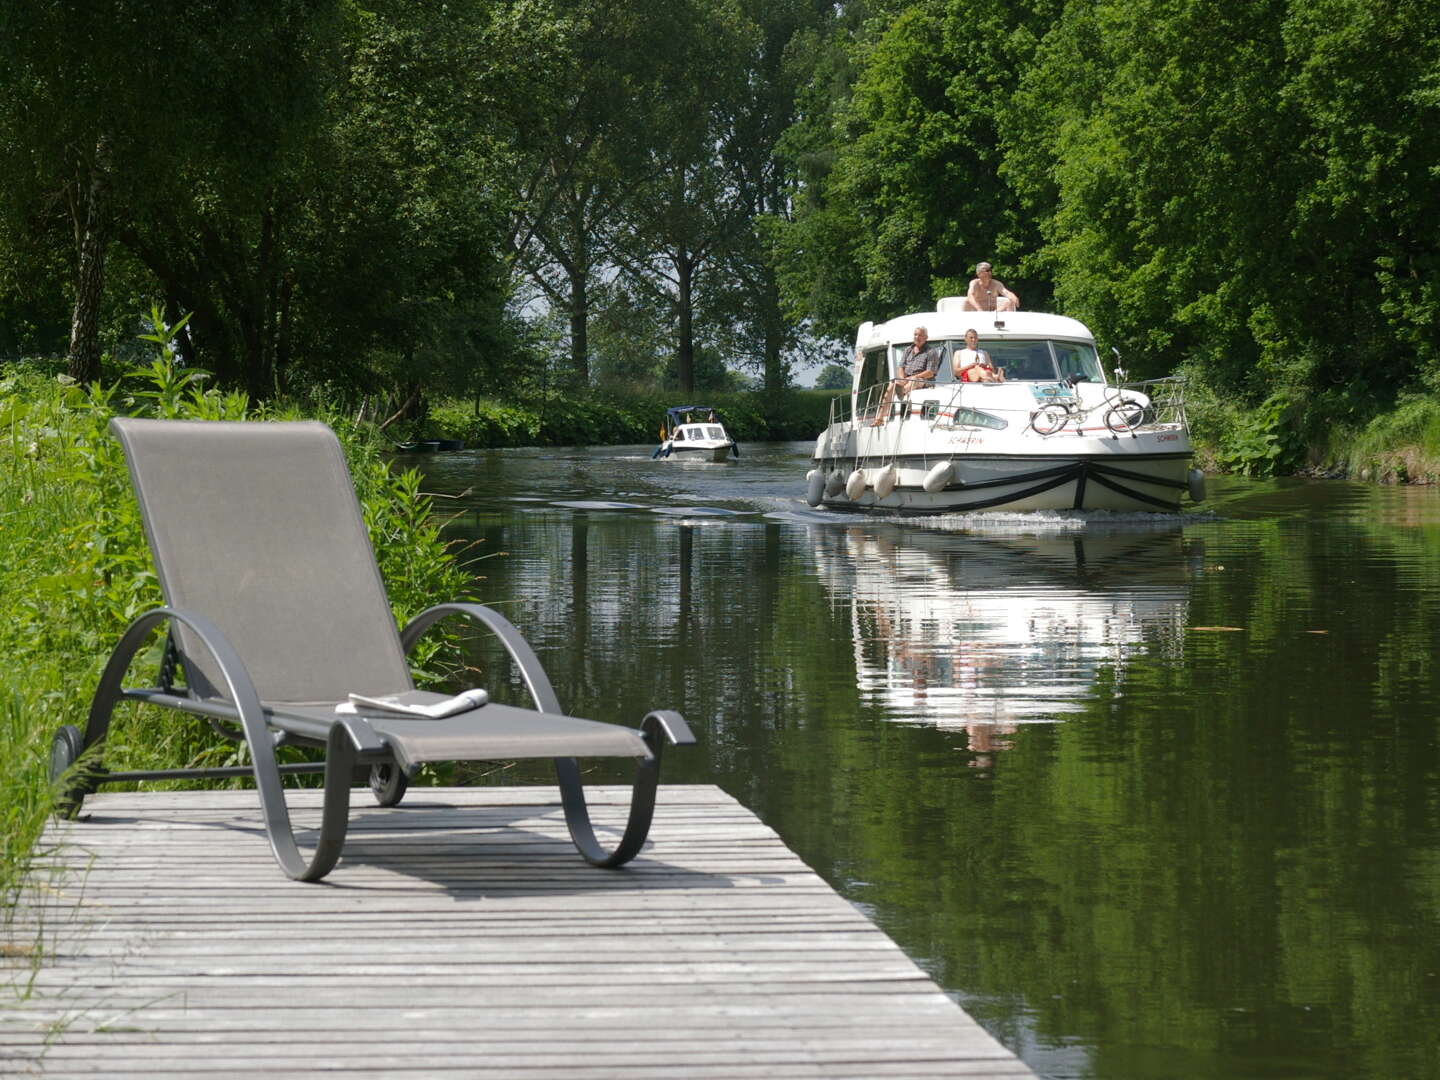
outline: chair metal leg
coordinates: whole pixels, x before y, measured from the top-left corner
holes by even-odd
[[[259,698],[241,659],[216,625],[204,616],[171,608],[157,608],[139,617],[125,632],[106,665],[91,706],[84,743],[86,749],[103,741],[109,729],[114,707],[123,695],[122,683],[131,661],[155,627],[168,620],[184,623],[216,660],[248,745],[268,838],[275,858],[289,878],[306,881],[318,881],[333,868],[341,852],[347,830],[350,782],[359,752],[382,752],[384,743],[361,717],[338,717],[328,733],[322,822],[314,852],[307,861],[295,840],[271,736]]]
[[[664,745],[694,745],[694,736],[680,714],[669,710],[657,710],[647,714],[642,723],[642,734],[652,753],[637,763],[632,786],[631,806],[625,829],[617,846],[608,852],[600,846],[593,829],[577,762],[574,758],[555,758],[554,764],[569,832],[578,851],[590,864],[604,868],[617,868],[629,861],[643,848],[652,820]]]
[[[601,867],[619,867],[634,857],[642,847],[652,819],[663,745],[694,745],[695,738],[681,715],[671,710],[655,710],[645,717],[640,730],[651,752],[636,765],[629,818],[618,847],[607,853],[597,841],[590,819],[578,764],[574,758],[557,758],[553,760],[569,832],[578,851],[589,863]],[[500,613],[481,605],[456,603],[435,606],[420,613],[401,631],[401,643],[407,653],[429,626],[451,615],[460,614],[476,620],[496,634],[516,664],[538,710],[562,715],[559,700],[535,653],[516,627]]]

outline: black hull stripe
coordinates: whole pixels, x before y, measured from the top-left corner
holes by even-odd
[[[1002,486],[1008,487],[1033,482],[1033,486],[994,497],[975,500],[958,507],[918,508],[915,512],[943,513],[961,509],[965,510],[984,509],[1010,502],[1026,499],[1053,489],[1073,480],[1077,486],[1072,508],[1083,509],[1087,481],[1092,478],[1102,487],[1143,504],[1172,512],[1179,510],[1179,500],[1170,501],[1136,490],[1117,482],[1117,478],[1173,488],[1182,491],[1187,487],[1186,483],[1158,477],[1153,477],[1088,461],[1082,461],[1055,468],[1039,470],[1008,478],[949,485],[940,492],[966,492]],[[831,505],[876,512],[891,512],[908,508],[825,500]],[[894,490],[915,492],[921,490],[907,485]]]

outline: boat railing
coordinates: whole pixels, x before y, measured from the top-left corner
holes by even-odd
[[[842,424],[850,424],[854,422],[872,422],[879,414],[882,400],[888,387],[888,383],[877,383],[858,395],[844,395],[833,398],[830,403],[829,425]],[[889,406],[892,414],[898,402],[905,400],[898,398]],[[858,401],[859,408],[852,413],[852,401]]]
[[[1154,379],[1125,382],[1119,385],[1120,392],[1133,391],[1143,394],[1150,401],[1147,422],[1158,425],[1177,424],[1188,428],[1184,397],[1185,379],[1182,375]]]
[[[1104,423],[1113,430],[1136,430],[1154,425],[1186,425],[1183,377],[1178,376],[1128,382],[1107,386],[1100,401],[1081,407],[1076,395],[1066,391],[1064,384],[1056,383],[1058,412],[1051,416],[1045,402],[1038,398],[1034,406],[1022,409],[993,406],[975,393],[979,384],[951,384],[948,395],[920,402],[896,396],[888,405],[889,415],[926,420],[932,429],[959,426],[971,427],[1034,426],[1040,434],[1050,434],[1062,427],[1079,430],[1089,422]],[[840,395],[830,401],[829,426],[869,424],[879,416],[888,384],[879,383],[858,395]],[[1143,395],[1146,404],[1141,409],[1137,395]],[[1047,420],[1054,430],[1046,430]]]

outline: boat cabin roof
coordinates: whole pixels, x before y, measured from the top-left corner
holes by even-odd
[[[690,422],[699,423],[709,422],[716,423],[720,422],[720,414],[718,410],[712,407],[703,405],[687,405],[667,409],[667,419],[671,425]],[[714,416],[713,420],[703,418],[693,421],[689,415],[693,413],[704,413],[708,416]]]
[[[992,341],[1005,337],[1074,340],[1093,343],[1093,335],[1083,323],[1065,316],[1033,311],[999,312],[961,311],[962,297],[944,297],[937,302],[937,311],[908,314],[880,323],[865,323],[858,329],[856,349],[863,350],[894,344],[910,344],[916,326],[925,326],[930,339],[960,339],[968,329],[975,329],[980,337]]]

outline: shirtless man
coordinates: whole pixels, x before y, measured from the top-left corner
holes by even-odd
[[[932,385],[944,356],[939,348],[927,347],[928,331],[925,326],[917,326],[913,333],[911,346],[901,355],[899,375],[888,383],[880,401],[876,417],[870,426],[880,426],[888,417],[891,402],[897,394],[902,397],[907,396],[910,390]]]
[[[965,345],[963,349],[957,350],[952,358],[952,369],[956,379],[965,382],[1004,382],[1003,372],[996,368],[988,352],[978,347],[978,332],[972,328],[966,331],[964,337]]]
[[[991,263],[982,261],[976,267],[976,277],[970,283],[961,310],[1002,312],[1019,310],[1019,297],[1005,287],[1003,283],[992,277]]]

